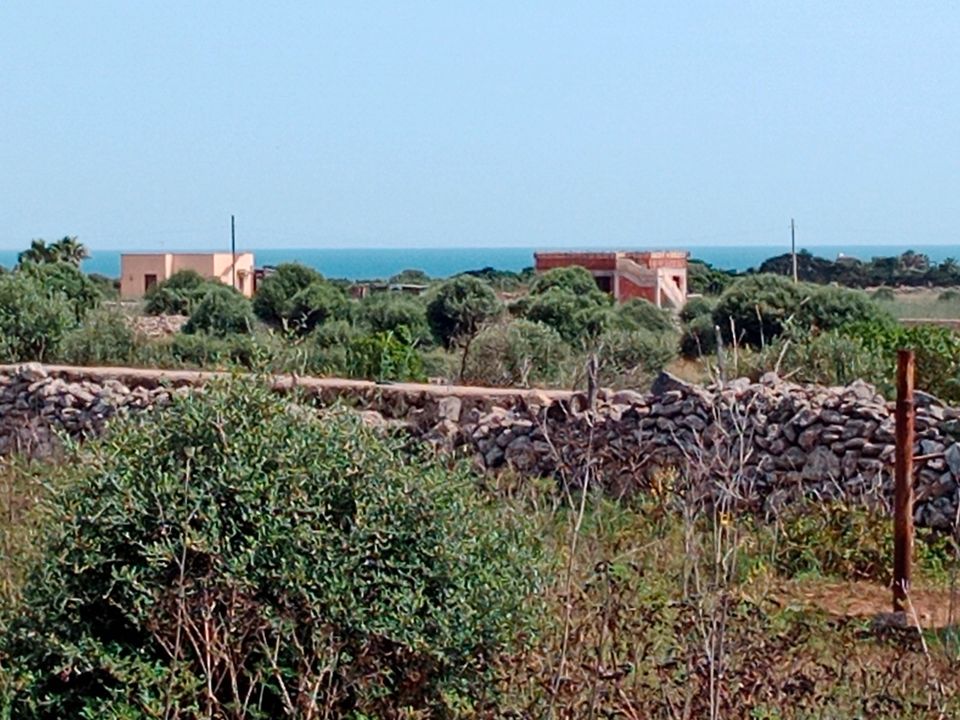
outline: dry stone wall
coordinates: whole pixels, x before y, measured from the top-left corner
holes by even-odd
[[[273,383],[278,392],[298,386],[321,407],[338,401],[358,409],[369,423],[402,426],[416,436],[448,449],[468,452],[483,471],[557,477],[571,483],[595,482],[617,496],[641,491],[670,466],[701,483],[733,493],[754,510],[772,512],[801,496],[865,501],[891,496],[894,448],[893,408],[866,383],[856,382],[846,387],[800,386],[767,374],[758,384],[743,380],[707,387],[688,385],[664,373],[648,393],[601,391],[598,406],[588,411],[583,394],[421,385],[381,385],[356,381],[278,378]],[[0,452],[20,451],[40,455],[56,452],[59,432],[81,437],[100,433],[114,415],[151,408],[208,380],[211,374],[45,367],[33,365],[0,368]],[[960,409],[948,407],[929,396],[917,392],[916,521],[941,530],[955,527],[960,509]]]

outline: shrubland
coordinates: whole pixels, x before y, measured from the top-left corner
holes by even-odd
[[[605,497],[594,466],[566,467],[557,478],[479,477],[457,458],[436,455],[333,407],[322,413],[246,378],[224,381],[157,410],[116,422],[104,437],[76,448],[58,465],[9,462],[0,470],[0,568],[0,716],[23,718],[348,718],[677,718],[939,718],[960,713],[956,668],[960,649],[952,629],[930,619],[922,630],[870,623],[887,604],[892,528],[883,505],[797,504],[776,515],[754,514],[736,503],[736,437],[719,443],[711,452],[733,461],[729,481],[702,493],[706,467],[661,468],[644,492],[628,499]],[[912,599],[926,609],[946,607],[957,565],[950,536],[920,534]]]

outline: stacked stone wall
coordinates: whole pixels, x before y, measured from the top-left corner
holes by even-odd
[[[894,452],[893,406],[862,381],[846,387],[801,386],[767,375],[758,383],[740,380],[709,387],[691,385],[664,374],[648,393],[602,391],[596,408],[588,409],[583,394],[408,384],[382,385],[359,381],[281,377],[270,380],[279,393],[297,387],[316,405],[344,404],[361,412],[370,423],[402,426],[415,436],[450,450],[467,452],[484,472],[509,471],[528,476],[554,476],[563,481],[583,484],[588,478],[616,496],[640,492],[666,468],[674,468],[703,482],[741,494],[744,502],[759,511],[773,512],[801,496],[862,501],[890,498]],[[41,456],[57,452],[60,434],[82,437],[100,434],[117,413],[138,412],[170,401],[172,394],[190,392],[214,375],[201,373],[49,367],[34,365],[0,368],[0,453],[23,452]],[[916,394],[916,522],[942,530],[955,527],[960,506],[960,409],[945,406],[933,397]]]

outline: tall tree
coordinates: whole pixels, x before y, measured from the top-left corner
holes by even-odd
[[[65,262],[79,267],[81,261],[89,257],[88,249],[75,236],[67,236],[48,245],[43,239],[33,239],[29,248],[18,255],[19,264],[30,263],[37,264],[55,262]]]

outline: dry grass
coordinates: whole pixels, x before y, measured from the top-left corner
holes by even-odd
[[[960,292],[956,289],[932,288],[900,288],[895,291],[893,300],[877,300],[881,305],[899,319],[921,319],[960,320]]]

